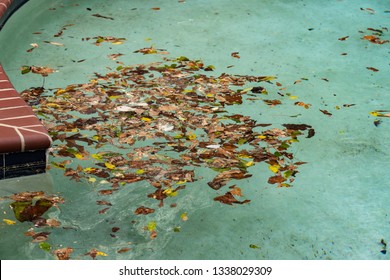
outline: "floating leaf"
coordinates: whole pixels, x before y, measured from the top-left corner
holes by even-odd
[[[196,134],[189,134],[188,136],[187,134],[187,139],[190,140],[195,140],[197,138]]]
[[[374,35],[366,35],[361,39],[363,39],[375,44],[382,44],[389,43],[389,40],[381,40],[378,36]]]
[[[22,66],[20,70],[21,70],[21,74],[26,74],[30,72],[31,72],[31,67],[29,66]]]
[[[170,197],[172,197],[177,196],[178,192],[171,188],[167,188],[169,189],[165,189],[163,192],[164,194]]]
[[[104,163],[107,168],[112,170],[113,169],[117,168],[116,167],[115,165],[108,162],[106,162]]]
[[[145,122],[150,122],[154,119],[147,117],[142,117],[141,120]]]
[[[67,248],[63,248],[57,249],[53,252],[56,257],[60,260],[69,260],[70,258],[70,256],[73,252],[73,248],[69,247],[65,247]]]
[[[102,154],[92,154],[91,157],[98,160],[102,160],[103,156]]]
[[[235,198],[231,192],[226,192],[225,195],[215,197],[214,200],[226,204],[230,205],[235,204],[243,204],[248,203],[251,201],[249,200],[239,201]]]
[[[273,173],[277,173],[279,170],[280,166],[278,165],[269,165],[269,168]]]
[[[8,225],[12,225],[16,224],[16,222],[8,219],[3,219],[3,223],[4,222]]]
[[[114,18],[106,16],[105,16],[98,14],[92,14],[92,16],[105,19],[114,20]]]
[[[286,180],[283,176],[279,175],[275,176],[273,176],[268,179],[268,183],[272,184],[276,184],[284,182]]]
[[[98,251],[96,252],[97,256],[103,256],[104,257],[109,256],[107,254],[101,251]]]
[[[12,210],[13,209],[16,219],[21,222],[29,221],[33,221],[35,219],[39,218],[49,209],[53,206],[53,204],[50,200],[42,198],[42,199],[37,200],[33,206],[32,204],[32,200],[28,201],[13,202],[11,205]]]
[[[304,107],[305,109],[309,109],[311,105],[312,104],[308,104],[303,102],[295,102],[294,104],[298,106]]]
[[[377,72],[380,71],[376,68],[372,67],[366,67],[367,69],[373,71],[373,72]]]
[[[240,52],[232,52],[231,55],[232,57],[240,59],[238,58],[240,58],[239,53]]]
[[[155,212],[155,210],[154,209],[142,206],[139,207],[135,210],[134,214],[138,215],[142,214],[143,215],[147,215]]]

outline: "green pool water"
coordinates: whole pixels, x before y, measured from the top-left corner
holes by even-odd
[[[18,92],[37,87],[45,87],[44,96],[48,98],[70,85],[90,83],[98,74],[117,73],[127,66],[154,63],[176,63],[179,56],[213,66],[213,71],[195,71],[188,74],[218,77],[223,73],[231,75],[277,77],[271,81],[251,82],[233,88],[246,91],[242,104],[225,105],[226,115],[241,114],[259,123],[273,126],[257,128],[258,136],[266,129],[283,128],[282,124],[307,124],[316,132],[309,138],[306,130],[288,149],[296,162],[303,162],[289,187],[269,183],[268,178],[275,175],[270,164],[246,160],[246,170],[252,177],[231,181],[217,191],[209,187],[208,183],[218,173],[204,165],[185,166],[183,170],[194,170],[196,181],[182,183],[185,187],[178,195],[166,198],[163,207],[159,207],[159,202],[146,196],[155,190],[147,181],[121,184],[110,196],[98,191],[112,189],[109,179],[84,174],[79,182],[64,175],[65,170],[55,165],[66,160],[65,168],[76,170],[79,165],[84,169],[103,162],[91,156],[102,151],[114,151],[124,155],[134,153],[134,149],[154,145],[154,138],[121,148],[106,143],[98,148],[85,147],[90,153],[85,159],[69,156],[59,156],[56,149],[65,142],[55,141],[49,158],[50,166],[47,174],[1,181],[0,259],[56,259],[55,250],[72,248],[71,259],[178,259],[336,259],[389,260],[385,244],[390,241],[390,138],[390,118],[380,116],[390,111],[389,49],[390,7],[388,1],[259,1],[252,0],[176,1],[120,1],[65,1],[31,0],[15,13],[0,32],[0,61]],[[50,208],[42,217],[58,221],[61,225],[36,227],[29,221],[19,222],[10,206],[13,201],[10,196],[25,191],[42,191],[48,196],[61,197],[64,202]],[[243,194],[239,201],[250,200],[250,203],[229,205],[214,201],[215,197],[224,195],[233,184],[240,188]],[[41,66],[56,70],[46,77],[31,72],[22,74],[22,66]],[[134,211],[141,205],[155,209],[154,213],[135,216]],[[39,114],[47,126],[53,127],[56,123],[52,117]],[[187,130],[200,140],[204,133],[201,127]],[[157,154],[162,157],[178,156],[164,148]],[[257,86],[266,87],[268,95],[250,91]],[[93,139],[93,131],[82,130],[82,137]],[[144,54],[137,51],[149,47],[157,53]],[[266,100],[279,100],[280,104],[267,105]],[[89,119],[78,112],[69,112],[74,116]],[[31,232],[43,235],[41,239],[33,238]],[[96,203],[103,200],[110,203],[109,207]],[[116,171],[105,165],[111,177]],[[242,149],[247,148],[245,143],[236,143]],[[110,37],[121,39],[112,43]],[[105,39],[96,46],[99,37]],[[122,54],[113,60],[112,54]],[[150,238],[154,230],[157,237]],[[135,170],[139,176],[144,171]]]

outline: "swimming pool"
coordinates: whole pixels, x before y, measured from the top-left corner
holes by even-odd
[[[389,259],[385,244],[389,239],[389,119],[383,116],[390,107],[388,71],[389,63],[388,39],[389,8],[382,1],[373,1],[369,6],[363,1],[211,1],[115,1],[57,1],[37,0],[28,2],[11,17],[0,33],[0,61],[17,90],[22,92],[55,138],[47,174],[2,181],[0,259],[54,259],[68,254],[72,259]],[[20,222],[10,208],[11,203],[23,208],[20,198],[4,198],[26,190],[45,192],[35,196],[31,202],[47,199],[52,207],[42,215],[45,223],[37,227],[30,221]],[[269,157],[260,161],[265,154],[263,146],[273,153],[288,152],[281,162]],[[41,66],[54,71],[45,77],[29,72],[32,66]],[[297,169],[284,169],[283,163],[295,163]],[[228,181],[212,180],[219,174]],[[227,204],[234,197],[239,203]],[[95,111],[87,114],[89,108],[99,108]],[[78,126],[70,126],[77,118]]]

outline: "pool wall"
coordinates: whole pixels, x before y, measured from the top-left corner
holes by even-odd
[[[0,31],[6,22],[15,11],[28,1],[29,0],[0,0]]]
[[[0,63],[0,179],[4,179],[42,173],[46,172],[47,160],[47,150],[51,145],[52,141],[46,129],[34,113],[32,109],[20,96],[13,86]],[[0,29],[11,15],[27,1],[23,0],[0,0]]]

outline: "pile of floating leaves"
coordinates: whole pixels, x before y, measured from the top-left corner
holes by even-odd
[[[22,96],[36,111],[49,130],[54,142],[51,152],[52,168],[63,168],[65,176],[77,181],[95,182],[100,179],[110,184],[110,188],[99,190],[100,195],[110,195],[123,186],[141,181],[149,182],[150,190],[146,195],[161,208],[166,198],[177,196],[181,190],[200,178],[196,171],[198,167],[213,169],[216,174],[206,187],[218,190],[232,182],[251,177],[250,171],[256,163],[265,162],[271,171],[268,183],[281,187],[291,187],[298,170],[298,166],[305,163],[294,161],[294,155],[288,149],[302,136],[310,138],[315,134],[313,128],[306,124],[285,124],[274,127],[268,123],[259,123],[248,116],[229,113],[228,106],[243,104],[245,96],[262,98],[269,94],[264,85],[271,84],[275,77],[222,74],[218,76],[207,75],[214,70],[214,66],[205,66],[201,60],[191,60],[185,56],[174,59],[164,58],[162,62],[130,66],[122,66],[104,75],[95,73],[95,78],[84,84],[70,85],[65,88],[48,91],[42,88],[33,88],[22,92]],[[215,201],[230,205],[249,203],[249,199],[241,200],[242,190],[233,183],[228,188],[225,194],[214,197]],[[155,209],[135,204],[135,215],[154,213]]]

